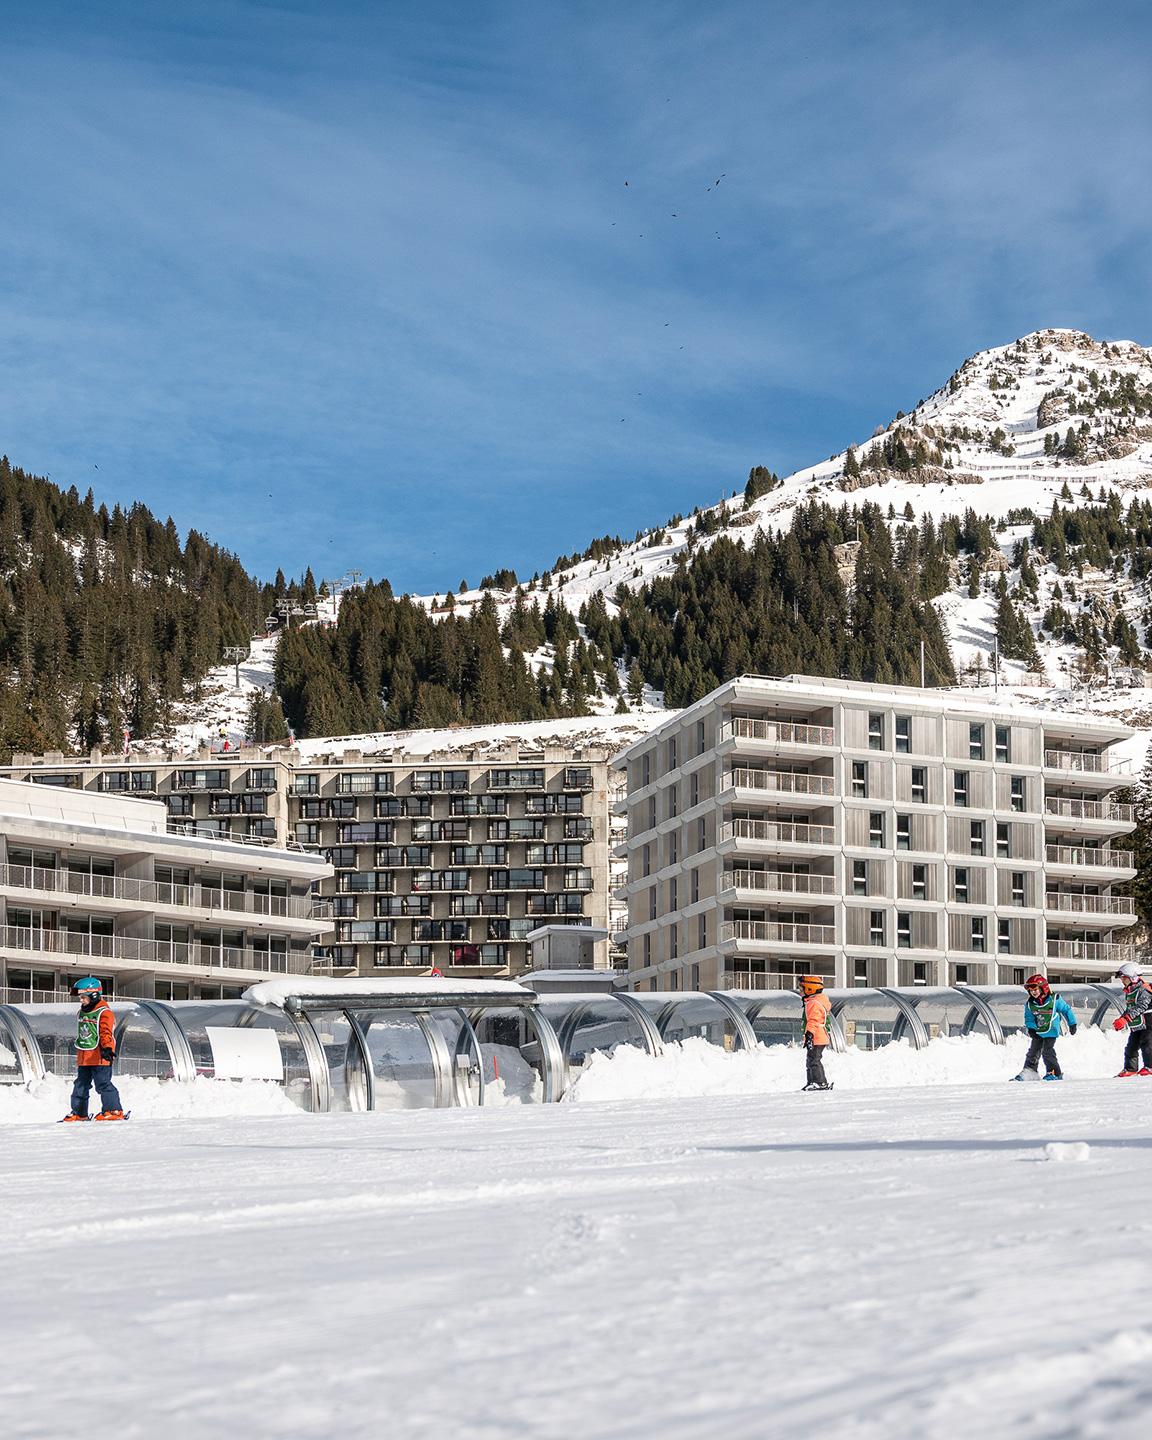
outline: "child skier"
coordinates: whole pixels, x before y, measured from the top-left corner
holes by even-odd
[[[112,1081],[112,1065],[115,1057],[114,1014],[102,995],[101,981],[93,977],[85,977],[75,983],[74,990],[82,1001],[78,1017],[77,1047],[77,1075],[71,1099],[71,1111],[64,1119],[71,1122],[87,1121],[90,1090],[94,1083],[101,1100],[102,1111],[93,1118],[99,1121],[121,1120],[125,1118],[118,1092]]]
[[[830,1090],[832,1086],[827,1079],[823,1066],[822,1055],[829,1042],[828,1023],[830,1004],[823,992],[823,982],[820,976],[809,975],[801,978],[799,986],[804,1008],[804,1040],[806,1051],[806,1083],[803,1090]]]
[[[1119,967],[1115,977],[1120,979],[1124,990],[1125,1008],[1123,1014],[1113,1021],[1113,1028],[1118,1030],[1129,1029],[1120,1078],[1152,1075],[1152,991],[1134,964],[1127,962]]]
[[[1063,1022],[1067,1024],[1069,1035],[1075,1035],[1077,1028],[1076,1016],[1068,1002],[1053,992],[1046,977],[1036,974],[1026,980],[1025,1027],[1030,1037],[1029,1047],[1022,1071],[1012,1078],[1017,1082],[1038,1078],[1039,1059],[1043,1056],[1046,1072],[1045,1081],[1056,1081],[1064,1079],[1054,1045],[1061,1034]]]

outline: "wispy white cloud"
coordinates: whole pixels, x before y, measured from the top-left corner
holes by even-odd
[[[950,22],[920,6],[675,6],[370,6],[194,7],[199,25],[149,27],[146,10],[109,10],[101,40],[69,23],[9,43],[0,179],[10,200],[1,237],[0,443],[20,460],[81,484],[100,479],[230,543],[258,567],[356,564],[409,586],[444,586],[496,562],[536,569],[592,532],[627,530],[738,485],[750,463],[799,464],[838,447],[942,379],[969,350],[1044,323],[1076,323],[1139,336],[1150,329],[1148,281],[1116,283],[1117,256],[1147,227],[1147,194],[1136,182],[1150,127],[1137,46],[1104,23],[1070,54],[1077,7],[1022,3],[992,31],[978,5]]]

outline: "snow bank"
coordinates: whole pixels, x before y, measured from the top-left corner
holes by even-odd
[[[296,1114],[302,1113],[278,1083],[255,1081],[219,1081],[200,1077],[189,1083],[175,1083],[117,1074],[116,1082],[125,1107],[151,1119],[204,1118]],[[24,1085],[0,1085],[0,1125],[56,1122],[69,1112],[72,1081],[58,1075]],[[93,1112],[99,1101],[93,1096]]]
[[[668,1046],[657,1059],[630,1045],[592,1056],[564,1098],[571,1102],[603,1102],[722,1095],[748,1095],[797,1091],[804,1082],[804,1053],[796,1046],[759,1047],[751,1051],[727,1052],[698,1037]],[[941,1037],[919,1052],[905,1042],[896,1042],[874,1051],[849,1050],[846,1054],[827,1053],[824,1067],[837,1088],[856,1090],[1004,1082],[1020,1071],[1027,1045],[1023,1036],[1012,1037],[1001,1047],[983,1037]],[[1116,1074],[1123,1051],[1112,1034],[1087,1028],[1059,1043],[1060,1062],[1070,1079],[1099,1078]]]

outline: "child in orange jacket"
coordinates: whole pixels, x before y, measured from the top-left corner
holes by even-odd
[[[822,1055],[829,1043],[828,1022],[830,1011],[830,1003],[823,992],[823,981],[820,976],[811,975],[800,978],[799,987],[803,1002],[805,1031],[804,1040],[806,1051],[806,1079],[805,1090],[828,1090],[833,1087],[827,1079],[823,1066]]]
[[[77,1075],[71,1098],[71,1110],[65,1121],[87,1121],[90,1090],[95,1084],[103,1109],[94,1119],[105,1121],[125,1119],[120,1097],[111,1077],[112,1067],[115,1056],[114,1017],[111,1008],[102,996],[101,982],[93,977],[86,977],[75,982],[74,990],[82,1002],[78,1017],[77,1041]]]

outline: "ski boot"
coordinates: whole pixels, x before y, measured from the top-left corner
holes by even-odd
[[[1030,1069],[1025,1069],[1010,1079],[1014,1082],[1025,1082],[1039,1079],[1038,1072]]]
[[[1126,1069],[1117,1073],[1116,1078],[1130,1078],[1138,1076],[1139,1072],[1133,1069]]]
[[[124,1121],[127,1117],[123,1110],[114,1109],[103,1111],[95,1116],[94,1120],[98,1122],[103,1121]]]
[[[1061,1081],[1065,1078],[1062,1073],[1050,1072],[1043,1077],[1044,1081]]]
[[[67,1123],[88,1122],[90,1118],[88,1115],[70,1113],[61,1119],[60,1123]]]
[[[1145,1077],[1152,1076],[1152,1068],[1146,1067],[1142,1067],[1138,1072],[1140,1076]]]

